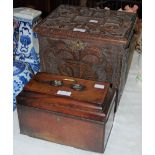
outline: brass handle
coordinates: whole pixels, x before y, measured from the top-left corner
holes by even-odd
[[[62,80],[64,81],[68,81],[76,83],[78,82],[74,79],[69,79],[65,78],[65,79]]]
[[[64,86],[64,81],[74,82],[73,83],[73,85],[72,83],[70,87],[72,88],[72,89],[81,91],[82,90],[85,88],[83,85],[76,83],[78,82],[74,79],[70,79],[66,78],[65,79],[61,79],[63,80],[61,81],[56,80],[50,81],[50,85],[55,86]]]
[[[64,85],[64,81],[68,81],[73,82],[74,85],[75,83],[76,85],[77,81],[73,79],[68,79],[66,78],[59,81],[60,80],[52,80],[50,81],[50,85],[55,86],[63,86]]]

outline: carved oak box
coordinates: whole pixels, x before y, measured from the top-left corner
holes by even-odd
[[[91,151],[99,152],[103,152],[107,143],[113,124],[114,117],[115,113],[114,113],[116,94],[115,89],[113,89],[110,83],[93,81],[75,78],[73,79],[67,76],[54,75],[49,73],[45,73],[41,72],[36,74],[24,88],[22,92],[17,96],[17,109],[20,129],[20,133],[23,134],[42,139],[83,149]]]
[[[69,6],[61,5],[45,19],[44,19],[42,23],[36,27],[35,31],[38,33],[39,37],[40,51],[41,67],[41,71],[57,74],[71,76],[86,79],[101,81],[105,81],[112,82],[118,91],[118,100],[119,100],[123,90],[127,77],[133,53],[134,42],[134,38],[133,36],[136,18],[136,14],[117,11],[112,11],[100,9],[81,7]]]

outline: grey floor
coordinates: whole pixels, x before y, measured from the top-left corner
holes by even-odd
[[[133,58],[127,81],[124,92],[123,93],[118,110],[116,114],[114,123],[112,131],[105,151],[104,155],[141,155],[142,153],[142,120],[141,116],[142,110],[142,86],[141,82],[142,81],[136,80],[137,75],[141,70],[141,64],[138,64],[139,56],[140,55],[136,52],[135,51]],[[14,125],[14,147],[13,145],[14,151],[14,155],[99,155],[99,153],[96,153],[82,150],[71,147],[53,143],[42,140],[37,139],[26,136],[19,133],[19,127],[17,115],[17,111],[15,111],[13,115],[14,115],[13,121]]]

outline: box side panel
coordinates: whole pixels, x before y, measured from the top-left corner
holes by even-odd
[[[119,83],[118,84],[119,79],[117,78],[116,80],[116,75],[118,71],[118,66],[119,68],[119,72],[121,69],[118,63],[122,49],[123,48],[119,45],[112,45],[111,42],[107,43],[107,42],[90,41],[86,41],[77,39],[65,38],[67,39],[56,38],[52,38],[41,36],[39,36],[40,48],[41,70],[42,72],[46,72],[56,74],[63,75],[80,78],[98,81],[105,81],[112,82],[117,88]]]
[[[131,64],[131,62],[132,60],[135,47],[135,37],[134,34],[130,41],[128,46],[125,50],[124,48],[124,53],[121,60],[121,67],[122,65],[121,69],[121,73],[120,77],[119,81],[120,79],[120,84],[118,88],[119,93],[118,98],[118,104],[119,102],[121,97],[126,83],[129,71]]]
[[[20,105],[17,105],[18,115],[20,128],[20,132],[23,134],[42,139],[54,142],[71,146],[87,150],[98,152],[103,152],[103,141],[104,125],[93,122],[91,122],[84,120],[79,120],[81,119],[67,117],[60,114],[34,108]]]
[[[105,126],[105,130],[104,134],[105,132],[104,139],[104,150],[106,146],[111,132],[113,125],[115,114],[115,102],[114,104],[115,100],[115,98],[112,102],[113,105],[110,110],[109,114],[108,119]]]

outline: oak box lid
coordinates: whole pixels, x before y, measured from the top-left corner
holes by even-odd
[[[39,35],[52,37],[67,38],[74,38],[82,40],[86,40],[107,41],[111,40],[109,41],[116,43],[126,44],[128,40],[130,40],[131,35],[132,35],[134,27],[136,20],[136,15],[135,13],[131,13],[116,11],[100,9],[83,7],[74,6],[62,5],[61,5],[55,10],[37,26],[36,26],[35,30]]]
[[[43,73],[37,73],[24,88],[22,92],[17,96],[17,108],[19,106],[18,105],[22,105],[30,107],[33,107],[46,110],[79,117],[98,121],[102,121],[106,119],[107,108],[107,104],[109,107],[109,99],[110,83],[93,81],[75,78],[73,80],[72,77],[62,76],[45,73],[41,72]],[[55,84],[59,84],[57,85],[63,84],[60,86],[55,86]],[[75,86],[79,86],[79,83],[81,87],[72,87]],[[82,89],[80,90],[76,90],[80,88]]]

